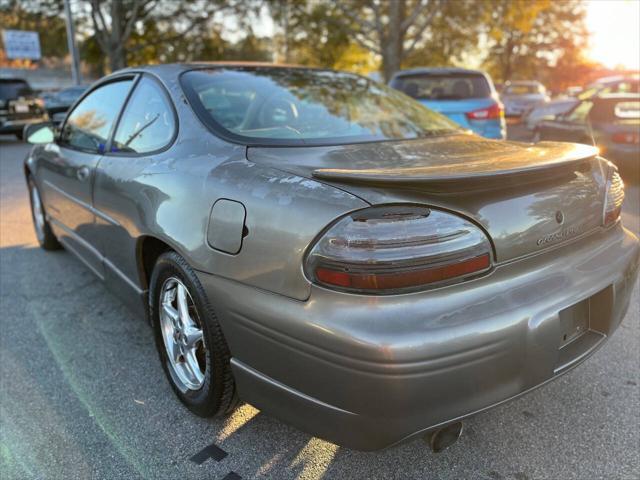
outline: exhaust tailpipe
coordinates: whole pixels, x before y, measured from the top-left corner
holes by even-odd
[[[434,453],[439,453],[455,443],[461,436],[463,429],[463,422],[456,422],[431,431],[424,435],[423,439],[429,446]]]

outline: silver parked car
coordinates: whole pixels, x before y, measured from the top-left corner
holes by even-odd
[[[519,117],[526,113],[533,108],[549,101],[549,97],[544,86],[540,82],[534,81],[515,81],[506,83],[501,93],[501,99],[505,109],[505,116],[510,117]]]
[[[616,330],[625,314],[638,268],[638,239],[619,222],[624,189],[615,167],[589,146],[564,143],[522,144],[481,139],[399,92],[358,75],[327,70],[256,65],[193,64],[128,69],[103,78],[85,93],[56,132],[47,124],[26,128],[25,135],[35,145],[24,162],[37,238],[44,249],[63,247],[75,254],[123,300],[151,322],[162,366],[178,398],[196,414],[207,416],[231,411],[239,398],[308,432],[348,447],[366,450],[382,448],[428,432],[437,449],[440,432],[458,434],[461,419],[516,397],[563,374],[587,358]]]

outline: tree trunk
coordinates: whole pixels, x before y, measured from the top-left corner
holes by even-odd
[[[110,67],[112,72],[125,68],[126,68],[127,64],[126,57],[126,52],[123,47],[117,47],[111,50],[109,54],[109,61]]]
[[[400,29],[404,18],[404,1],[392,1],[388,3],[388,14],[389,20],[387,32],[382,46],[382,59],[383,73],[385,82],[389,81],[395,72],[401,68],[404,50],[404,36]]]
[[[112,0],[111,7],[111,20],[110,45],[109,59],[111,70],[114,71],[127,67],[125,43],[127,39],[122,38],[123,36],[123,27],[124,19],[122,13],[122,6],[120,1],[116,0]]]

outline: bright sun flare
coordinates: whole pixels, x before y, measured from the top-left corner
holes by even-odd
[[[602,63],[607,67],[614,67],[621,65],[629,69],[640,70],[640,0],[588,0],[587,5],[587,26],[591,34],[590,47],[588,56],[594,60]]]

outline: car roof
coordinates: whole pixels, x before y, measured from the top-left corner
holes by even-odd
[[[287,64],[264,62],[228,61],[215,61],[209,62],[200,61],[196,62],[189,62],[149,65],[130,67],[112,73],[117,74],[131,72],[150,71],[148,72],[160,73],[170,71],[183,71],[211,67],[231,67],[235,68],[250,67],[285,68],[324,70],[331,70],[331,69],[292,64]]]
[[[221,68],[225,67],[236,68],[248,67],[249,68],[259,68],[298,69],[313,70],[329,72],[337,72],[339,71],[328,68],[300,65],[263,62],[231,61],[221,61],[209,62],[200,61],[196,62],[189,62],[147,65],[125,68],[114,72],[100,79],[97,83],[102,83],[116,77],[123,75],[148,72],[164,80],[169,80],[176,79],[184,72],[192,70],[211,68]]]
[[[505,86],[518,85],[529,85],[533,86],[542,85],[541,82],[533,80],[520,80],[516,81],[508,81]]]
[[[419,67],[411,69],[401,70],[393,74],[393,78],[422,74],[426,75],[433,74],[437,75],[450,74],[454,75],[457,74],[474,74],[486,76],[486,73],[480,70],[469,69],[456,67]]]

